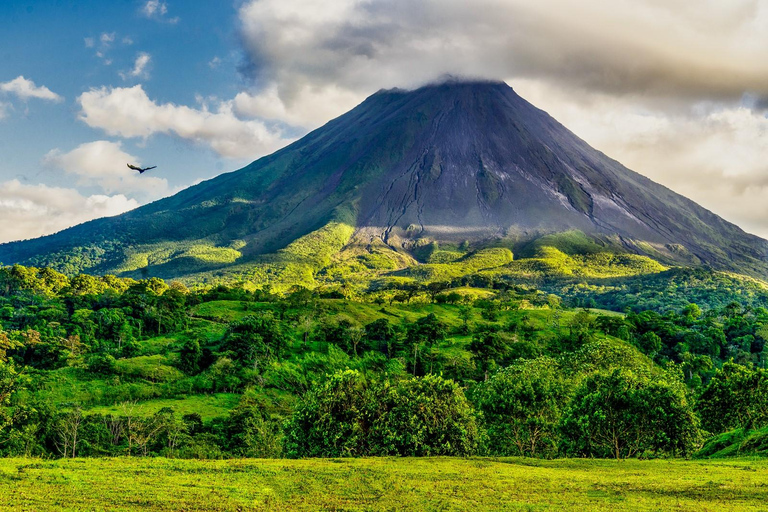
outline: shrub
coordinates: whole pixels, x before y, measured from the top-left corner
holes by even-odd
[[[646,452],[657,454],[686,455],[691,453],[699,439],[699,419],[695,414],[682,383],[673,379],[640,371],[616,369],[609,372],[595,373],[585,379],[577,390],[564,415],[561,428],[564,439],[564,448],[567,453],[580,456],[611,457],[618,459],[640,455]]]
[[[495,373],[477,392],[476,402],[485,419],[488,438],[488,450],[492,455],[541,456],[554,456],[557,452],[560,437],[558,428],[564,405],[568,402],[569,384],[563,378],[555,361],[549,358],[541,358],[533,360],[518,362]]]
[[[753,429],[768,425],[768,371],[761,369],[752,369],[730,362],[725,364],[713,377],[700,398],[698,408],[701,414],[705,429],[714,433],[719,433],[737,428]]]
[[[300,403],[285,428],[285,454],[290,457],[323,457],[385,455],[419,456],[440,455],[472,455],[477,449],[479,434],[474,414],[462,390],[455,382],[433,375],[391,383],[369,383],[358,371],[346,370],[335,374],[319,387],[308,393]]]

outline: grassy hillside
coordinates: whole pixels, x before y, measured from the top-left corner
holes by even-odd
[[[701,511],[764,511],[768,496],[764,482],[768,476],[768,461],[736,460],[725,463],[654,460],[650,461],[542,460],[521,459],[393,458],[370,459],[186,461],[180,459],[106,459],[46,461],[31,459],[0,459],[0,510],[54,510],[64,511],[101,510],[124,511],[139,509],[149,511],[172,510],[226,511],[245,510],[410,510],[479,511],[502,510],[645,511],[660,510]]]
[[[764,457],[768,456],[768,426],[763,428],[753,429],[738,429],[720,434],[709,439],[699,451],[696,456],[700,458],[707,458],[716,459],[753,456],[756,457]]]

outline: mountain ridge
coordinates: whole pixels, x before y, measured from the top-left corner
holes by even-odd
[[[629,169],[588,145],[543,111],[528,103],[503,82],[453,80],[408,91],[400,89],[379,90],[358,106],[288,146],[237,171],[221,175],[120,216],[95,220],[43,238],[0,245],[0,262],[49,265],[69,273],[81,272],[154,275],[178,277],[240,265],[256,264],[333,221],[354,228],[351,238],[356,244],[380,243],[403,255],[429,242],[457,244],[467,241],[475,247],[501,243],[520,248],[545,235],[576,230],[588,235],[609,249],[649,256],[668,264],[701,265],[763,277],[768,276],[768,242],[747,233],[690,200]]]

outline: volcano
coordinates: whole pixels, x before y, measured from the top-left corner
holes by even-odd
[[[95,220],[46,237],[0,245],[0,262],[51,266],[70,274],[78,272],[155,275],[168,278],[260,264],[302,239],[305,254],[318,250],[311,245],[325,226],[335,223],[350,227],[331,244],[336,251],[353,240],[362,247],[376,242],[404,255],[425,243],[467,244],[471,247],[507,245],[517,253],[544,235],[577,230],[607,249],[646,255],[669,264],[703,265],[767,278],[768,242],[744,231],[688,199],[632,171],[588,145],[546,113],[527,102],[501,81],[451,81],[409,90],[382,90],[372,95],[359,106],[276,153],[260,159],[242,169],[213,178],[174,195],[119,216]]]

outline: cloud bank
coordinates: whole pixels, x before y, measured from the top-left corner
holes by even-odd
[[[27,239],[54,233],[71,226],[96,218],[116,215],[137,207],[138,202],[123,195],[97,195],[83,196],[77,190],[43,185],[25,185],[14,179],[0,184],[0,216],[3,220],[3,226],[0,232],[0,242]]]

